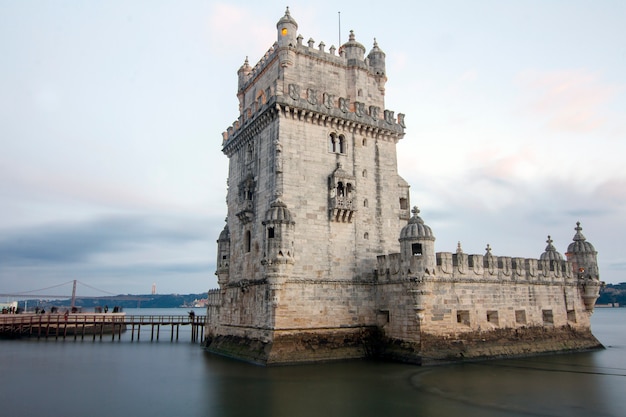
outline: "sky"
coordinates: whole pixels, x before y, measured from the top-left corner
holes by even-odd
[[[399,174],[411,184],[411,202],[436,235],[435,251],[454,252],[459,241],[465,253],[483,254],[488,243],[494,255],[539,258],[550,234],[558,251],[564,255],[580,220],[584,235],[597,249],[601,279],[608,283],[626,282],[626,167],[626,2],[620,0],[396,1],[388,4],[357,1],[199,1],[20,1],[0,0],[0,293],[19,293],[43,289],[69,294],[68,281],[79,280],[78,295],[145,294],[155,285],[158,293],[195,293],[218,287],[215,274],[216,240],[224,225],[228,159],[221,151],[222,134],[238,116],[237,71],[247,56],[253,66],[276,41],[276,24],[288,6],[305,40],[324,41],[327,47],[346,41],[350,29],[369,52],[375,38],[386,55],[387,76],[385,108],[406,114],[406,135],[398,145]]]

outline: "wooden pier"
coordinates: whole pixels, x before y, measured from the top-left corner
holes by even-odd
[[[159,341],[163,333],[169,332],[169,338],[171,342],[178,341],[180,326],[191,326],[191,342],[195,343],[203,340],[206,316],[194,315],[127,315],[123,313],[80,313],[66,314],[62,313],[46,314],[27,314],[12,314],[0,315],[0,337],[9,338],[31,337],[44,338],[83,340],[87,337],[96,340],[110,339],[112,341],[121,340],[122,334],[130,330],[131,334],[131,341],[141,341],[142,326],[145,334],[147,328],[150,332],[149,341]],[[143,339],[148,340],[147,334]]]

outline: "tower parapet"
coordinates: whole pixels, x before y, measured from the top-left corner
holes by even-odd
[[[250,67],[247,57],[238,72],[239,82],[238,92],[240,116],[223,134],[223,146],[227,147],[251,121],[256,119],[268,108],[277,106],[299,118],[307,118],[323,124],[336,123],[345,124],[351,129],[357,128],[365,134],[373,135],[382,134],[400,139],[404,134],[404,115],[384,108],[384,89],[386,81],[385,55],[376,42],[366,58],[365,47],[356,40],[354,32],[350,33],[349,40],[338,49],[332,44],[327,52],[324,41],[316,45],[314,39],[309,39],[306,45],[302,43],[302,36],[295,36],[298,26],[287,10],[277,24],[278,38],[254,67]],[[338,75],[329,78],[329,73]]]

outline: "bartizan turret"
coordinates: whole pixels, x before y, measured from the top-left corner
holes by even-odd
[[[230,235],[229,231],[228,224],[226,224],[221,232],[217,241],[218,247],[217,265],[217,269],[216,274],[218,278],[218,285],[225,285],[229,280],[230,251]]]
[[[288,46],[292,47],[296,45],[297,33],[298,25],[296,21],[291,17],[288,6],[284,15],[277,23],[277,37],[278,47]]]
[[[374,73],[379,90],[384,93],[385,84],[387,80],[386,73],[385,57],[385,53],[380,49],[375,38],[374,40],[374,44],[372,49],[369,53],[367,57],[370,65],[370,70]]]
[[[599,275],[597,259],[597,252],[592,244],[586,240],[579,222],[576,222],[576,232],[573,238],[573,242],[569,245],[566,254],[567,259],[572,262],[575,276],[578,276],[578,284],[581,288],[583,301],[587,310],[592,311],[596,301],[599,296],[599,290],[603,283],[599,281]]]
[[[275,199],[271,204],[262,223],[265,229],[262,263],[266,268],[268,274],[273,273],[286,273],[285,267],[294,264],[293,244],[295,223],[292,219],[292,215],[284,202],[279,199]]]
[[[399,240],[401,247],[401,261],[403,273],[420,276],[423,274],[431,275],[435,270],[436,262],[434,246],[435,238],[430,227],[426,225],[419,215],[420,211],[416,206],[412,211],[413,215],[406,226],[402,228]]]
[[[285,14],[277,23],[277,46],[279,50],[279,62],[281,67],[287,67],[292,65],[295,54],[293,50],[297,44],[297,32],[298,26],[296,21],[291,17],[288,6],[285,12]]]

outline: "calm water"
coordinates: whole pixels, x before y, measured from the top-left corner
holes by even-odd
[[[349,417],[426,416],[482,416],[626,416],[626,309],[596,309],[593,319],[593,332],[608,349],[596,352],[423,368],[408,365],[359,361],[332,364],[271,368],[258,367],[207,354],[182,331],[178,343],[169,343],[169,333],[157,343],[143,338],[141,342],[131,342],[129,333],[119,341],[28,340],[0,341],[0,415],[5,416],[51,416],[55,417],[116,416],[156,417],[163,416],[246,416],[263,417],[336,416]],[[187,314],[185,309],[149,310],[141,309],[141,313]],[[138,310],[127,310],[128,315]]]

